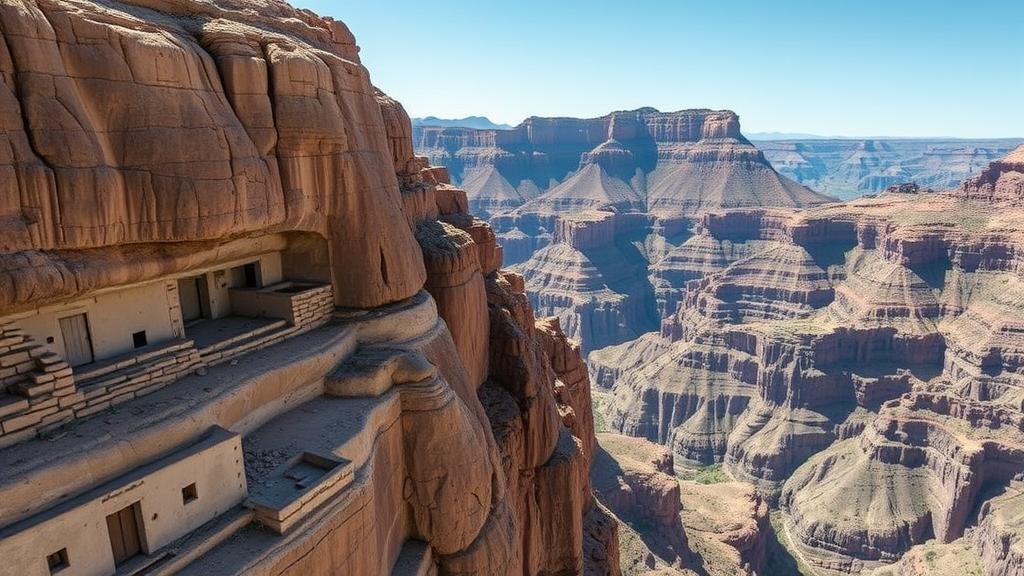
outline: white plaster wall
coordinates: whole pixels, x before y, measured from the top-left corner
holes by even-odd
[[[152,344],[167,341],[177,337],[170,307],[167,283],[159,282],[104,294],[62,306],[47,307],[35,314],[21,319],[17,322],[32,338],[63,357],[66,353],[58,319],[80,313],[86,312],[95,359],[100,360],[126,353],[134,349],[132,333],[146,329],[148,342]],[[47,344],[47,337],[52,337],[54,342]]]
[[[148,553],[159,549],[241,503],[247,495],[240,436],[221,429],[198,452],[172,456],[158,462],[156,469],[146,469],[144,473],[113,481],[98,491],[91,492],[53,510],[47,511],[0,532],[0,576],[50,576],[45,557],[65,547],[68,551],[69,567],[59,574],[63,576],[106,576],[114,573],[115,567],[106,521],[107,516],[139,501],[141,512],[140,527],[143,537],[143,552]],[[181,489],[194,481],[197,485],[198,499],[183,505]]]

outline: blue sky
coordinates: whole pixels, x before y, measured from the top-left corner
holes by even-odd
[[[744,132],[781,131],[831,135],[1003,137],[1024,135],[1024,0],[786,0],[686,1],[518,0],[514,1],[380,0],[292,0],[294,4],[344,21],[352,29],[375,84],[402,102],[412,116],[459,117],[476,114],[513,125],[528,116],[598,116],[614,110],[651,106],[667,111],[685,108],[729,108],[740,114]]]

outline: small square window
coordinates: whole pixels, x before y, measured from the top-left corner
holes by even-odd
[[[182,498],[183,504],[188,504],[194,501],[198,498],[197,488],[195,483],[193,483],[183,488],[182,489]]]
[[[51,574],[55,574],[70,566],[66,547],[62,549],[47,556],[47,562],[49,570]]]
[[[146,346],[148,343],[147,334],[145,330],[141,330],[132,334],[133,343],[135,349],[140,348]]]

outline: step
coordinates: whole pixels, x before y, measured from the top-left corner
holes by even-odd
[[[0,420],[19,414],[29,409],[29,403],[27,399],[22,397],[8,394],[0,392]]]
[[[211,366],[233,359],[250,352],[262,349],[275,340],[283,340],[293,334],[297,328],[283,321],[284,325],[269,332],[264,330],[245,339],[234,341],[231,347],[221,347],[220,349],[205,353],[200,350],[200,356],[203,362]]]
[[[172,354],[192,345],[192,341],[187,339],[176,339],[167,343],[150,345],[118,356],[74,368],[76,382],[81,382],[89,380],[94,380],[102,376],[137,365],[145,365],[152,364],[156,358]]]
[[[76,384],[79,389],[86,390],[98,386],[113,386],[127,381],[155,370],[154,366],[166,362],[169,367],[177,363],[177,356],[185,346],[178,343],[160,349],[160,355],[149,352],[143,354],[133,362],[123,359],[110,365],[105,365],[101,370],[93,370],[76,374]],[[183,341],[187,345],[191,345],[191,341]]]
[[[276,321],[265,324],[247,332],[222,340],[216,342],[204,348],[199,349],[200,356],[205,356],[234,346],[239,343],[262,335],[288,326],[288,321],[281,319]]]

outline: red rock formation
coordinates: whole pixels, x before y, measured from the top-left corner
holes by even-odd
[[[734,477],[754,483],[770,500],[780,496],[787,532],[806,562],[827,573],[855,573],[898,560],[908,550],[934,537],[944,543],[960,538],[973,524],[986,529],[976,544],[987,574],[1001,574],[1017,565],[1018,511],[1010,500],[991,497],[1012,487],[1022,469],[1018,445],[1024,341],[1020,337],[1022,299],[1019,214],[1009,195],[993,196],[1015,177],[1012,158],[989,169],[991,186],[969,182],[964,189],[990,191],[967,199],[964,192],[893,194],[793,213],[779,210],[740,210],[705,214],[695,236],[666,259],[660,291],[678,301],[678,310],[663,321],[661,333],[590,354],[598,384],[612,388],[611,424],[615,429],[667,444],[678,458],[703,464],[720,461]],[[678,289],[669,279],[688,280]]]
[[[5,134],[14,153],[6,162],[18,191],[8,190],[1,218],[5,251],[46,250],[43,263],[4,258],[4,308],[139,279],[156,272],[157,263],[145,264],[146,242],[221,241],[249,233],[283,230],[316,232],[328,238],[337,305],[374,306],[410,297],[424,281],[422,263],[410,231],[389,225],[402,216],[399,192],[382,126],[384,122],[366,71],[359,63],[350,34],[339,23],[308,16],[283,23],[294,11],[285,4],[267,0],[261,4],[262,16],[248,24],[216,20],[239,3],[230,1],[205,7],[195,22],[176,21],[162,30],[148,26],[159,10],[171,13],[192,13],[196,8],[186,1],[124,3],[101,9],[74,10],[62,4],[28,2],[3,6],[0,17],[7,41],[0,63],[4,84]],[[105,260],[140,259],[144,264],[134,270],[84,269],[72,256],[52,250],[100,249]]]
[[[1003,158],[992,163],[978,175],[965,181],[961,187],[958,196],[971,200],[1013,205],[1019,205],[1024,199],[1024,144]]]
[[[236,501],[213,533],[199,531],[170,570],[263,574],[384,574],[407,564],[427,574],[619,574],[616,529],[593,501],[588,475],[595,448],[588,376],[577,347],[569,343],[555,320],[536,321],[520,277],[502,270],[502,248],[490,226],[469,214],[466,193],[448,183],[447,172],[413,155],[410,121],[400,104],[373,88],[347,27],[275,0],[128,0],[102,3],[29,0],[0,6],[0,119],[9,154],[0,156],[6,188],[0,194],[0,296],[2,377],[20,376],[15,392],[33,397],[33,403],[0,390],[0,444],[2,451],[0,526],[20,533],[103,485],[193,444],[212,426],[242,434],[238,471],[222,481],[257,493],[277,471],[313,458],[345,471],[349,487],[309,493],[318,500],[277,537],[251,524],[254,513]],[[184,367],[157,387],[123,395],[120,416],[61,415],[68,428],[45,441],[22,425],[24,407],[36,406],[35,421],[58,412],[63,398],[90,399],[96,390],[77,387],[79,371],[27,339],[16,323],[45,307],[140,283],[166,280],[171,295],[177,279],[205,267],[256,257],[268,251],[280,256],[284,278],[317,283],[338,305],[308,334],[268,341],[233,363],[210,368],[192,352],[163,362]],[[217,493],[213,483],[199,487],[201,497]],[[3,573],[23,568],[11,556]],[[72,545],[76,566],[86,553]],[[130,314],[165,313],[125,308]]]

